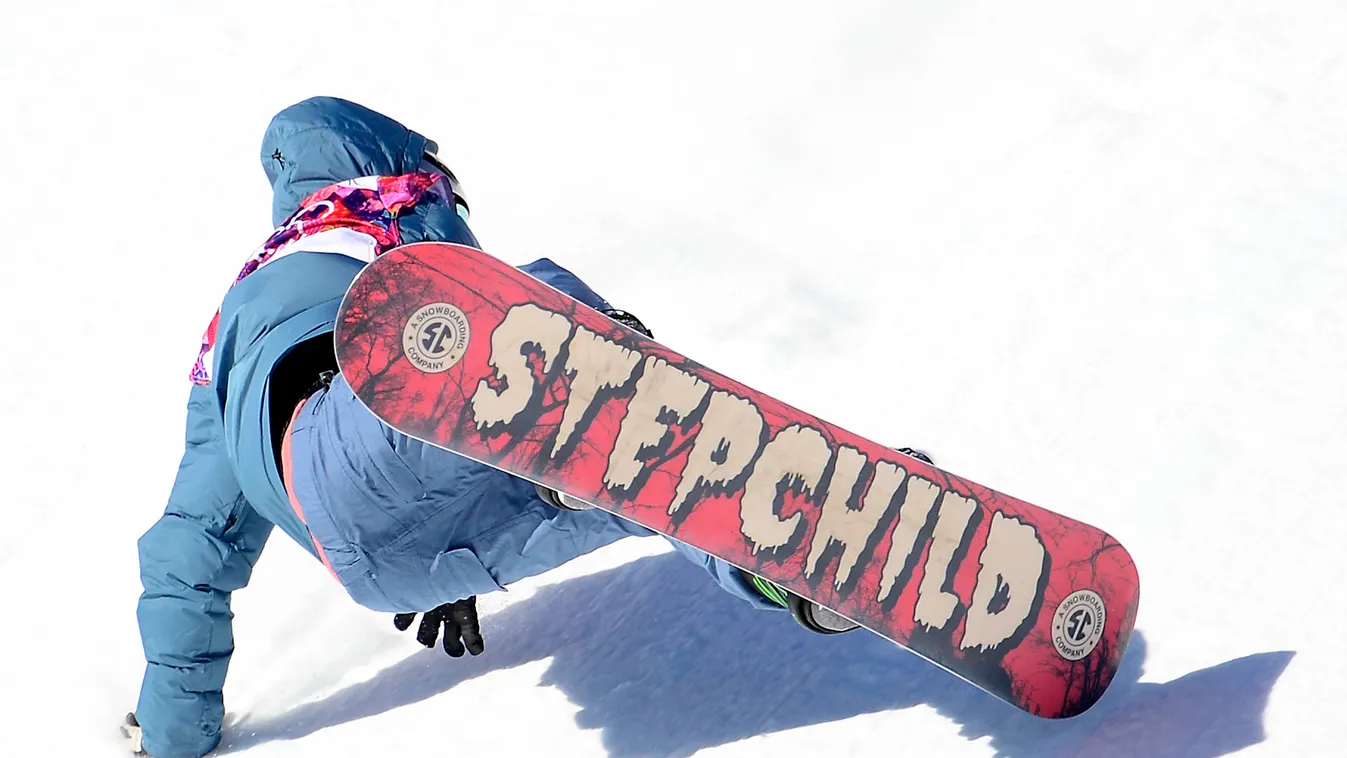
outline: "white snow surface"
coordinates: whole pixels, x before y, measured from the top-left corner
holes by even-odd
[[[115,726],[135,704],[143,662],[134,612],[139,587],[135,540],[161,513],[180,453],[187,377],[201,331],[238,268],[269,231],[269,193],[257,155],[262,130],[275,111],[315,93],[343,96],[382,110],[438,140],[472,200],[474,229],[486,250],[514,264],[551,256],[649,324],[665,343],[729,375],[875,440],[926,447],[946,469],[1109,530],[1133,553],[1143,582],[1137,632],[1112,689],[1090,713],[1057,723],[1026,716],[870,634],[815,638],[783,616],[746,611],[655,539],[626,541],[481,601],[488,652],[468,661],[421,649],[383,615],[357,608],[319,565],[277,533],[246,590],[239,591],[222,753],[253,756],[1092,756],[1341,756],[1347,661],[1341,596],[1347,493],[1347,3],[1322,0],[815,2],[447,2],[13,2],[0,29],[0,170],[9,189],[0,308],[3,525],[0,531],[0,755],[119,756]]]

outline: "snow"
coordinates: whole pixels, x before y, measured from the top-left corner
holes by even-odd
[[[649,324],[664,342],[731,376],[871,438],[928,448],[944,468],[1107,529],[1133,552],[1143,579],[1138,631],[1113,688],[1089,714],[1059,723],[1027,717],[867,633],[822,639],[741,608],[655,540],[630,540],[482,601],[487,654],[458,662],[419,648],[384,616],[356,608],[318,565],[278,535],[234,604],[236,640],[223,752],[249,756],[451,755],[682,756],[836,755],[1091,756],[1339,755],[1347,673],[1340,598],[1347,483],[1347,6],[1331,0],[1136,2],[711,2],[469,3],[402,0],[391,13],[369,3],[52,2],[12,4],[0,37],[0,141],[9,196],[8,267],[0,285],[0,409],[6,447],[0,557],[0,718],[7,755],[119,755],[114,729],[135,700],[140,678],[135,540],[160,512],[180,454],[185,382],[201,330],[238,267],[269,230],[269,196],[255,151],[269,116],[312,94],[337,94],[385,111],[437,139],[473,201],[474,229],[489,252],[514,263],[549,255]]]

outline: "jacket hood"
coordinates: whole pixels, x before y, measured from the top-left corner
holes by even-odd
[[[356,103],[333,97],[314,97],[284,109],[273,118],[263,138],[260,156],[268,179],[273,189],[273,225],[278,226],[300,207],[301,201],[311,193],[338,182],[374,175],[392,176],[416,171],[425,152],[438,150],[434,142],[390,118]]]

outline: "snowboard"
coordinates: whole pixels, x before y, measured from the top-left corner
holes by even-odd
[[[1104,531],[965,479],[839,428],[707,368],[479,250],[449,243],[420,243],[394,248],[360,272],[341,303],[335,337],[340,369],[362,403],[384,422],[403,433],[577,498],[715,556],[841,614],[1022,710],[1048,719],[1078,715],[1098,700],[1115,675],[1129,639],[1138,605],[1139,581],[1132,559],[1120,543]],[[922,402],[878,385],[870,389],[878,402]]]

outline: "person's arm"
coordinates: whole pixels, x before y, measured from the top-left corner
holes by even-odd
[[[196,758],[213,750],[219,742],[224,708],[222,690],[233,645],[230,593],[246,585],[273,525],[255,512],[245,499],[223,448],[222,423],[212,386],[193,386],[188,406],[186,447],[164,515],[138,540],[142,588],[137,613],[147,664],[135,716],[141,730],[143,750],[154,758]]]

